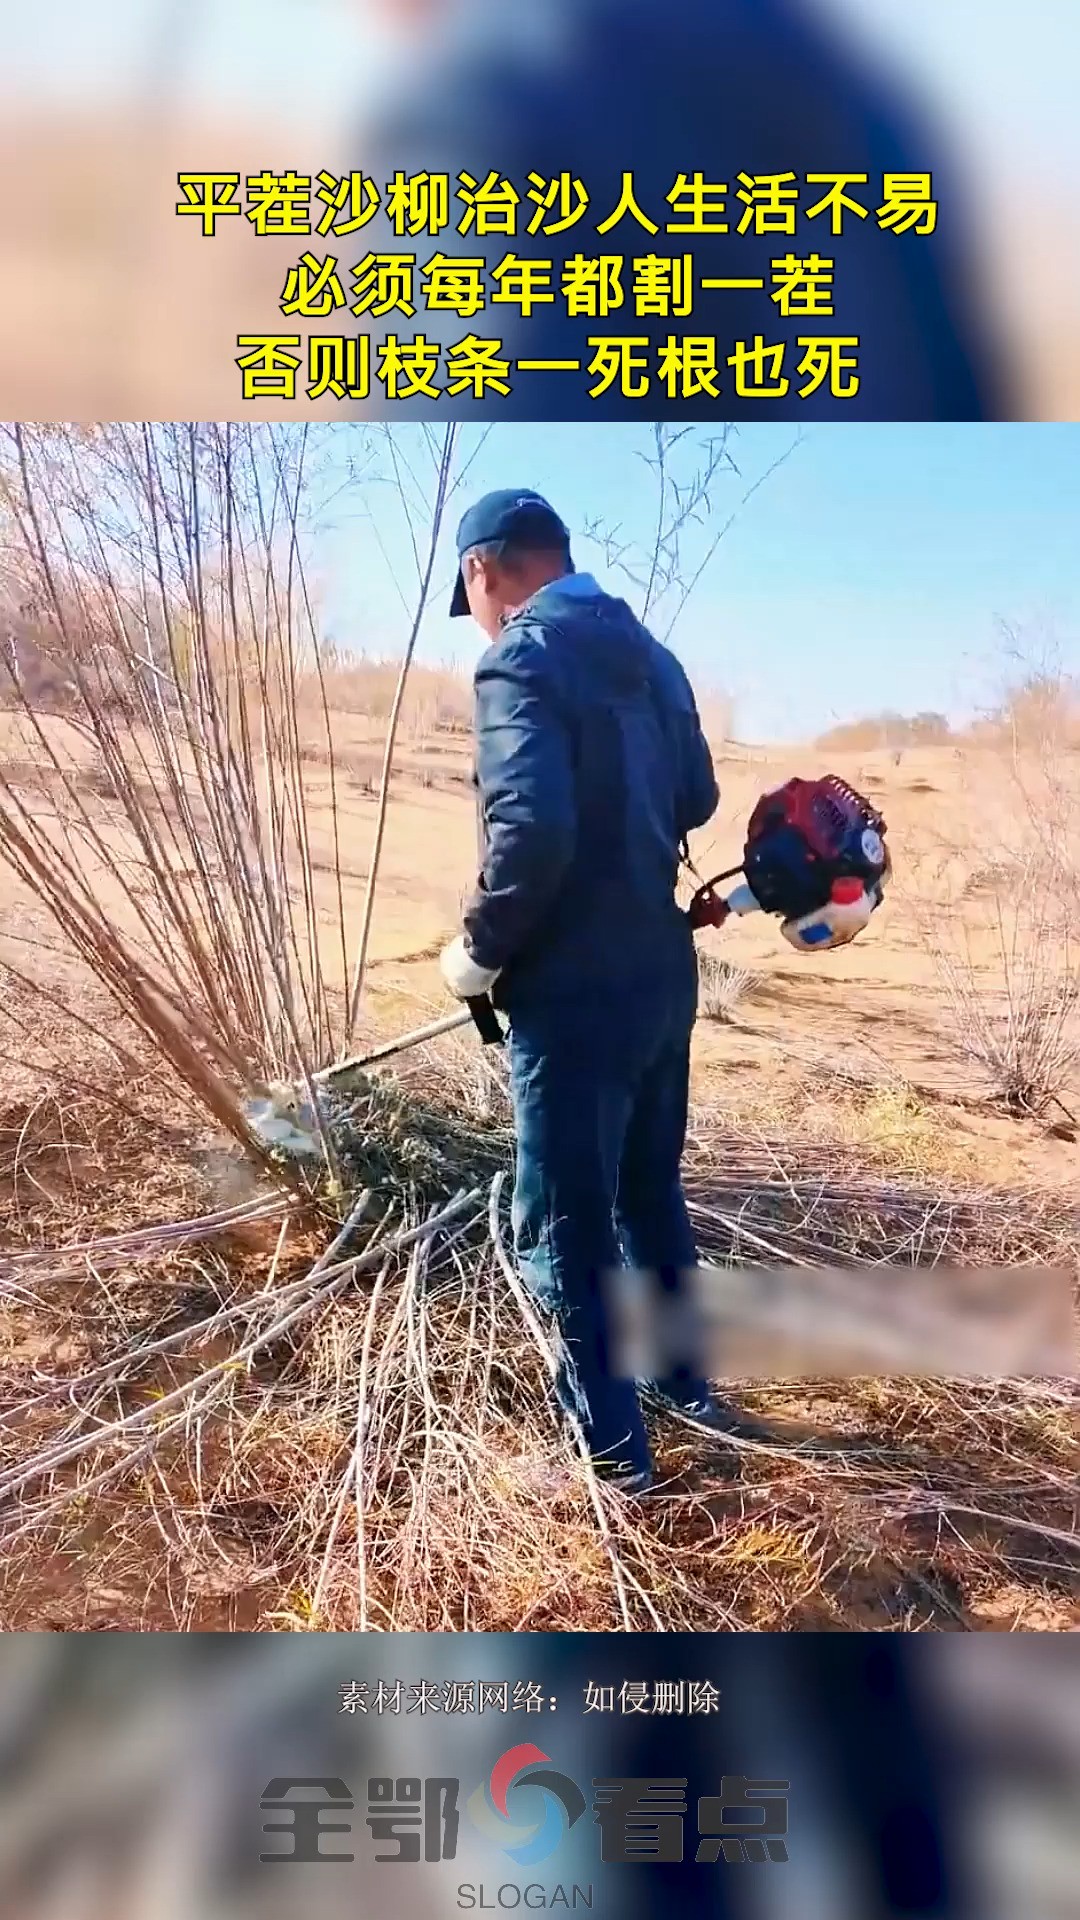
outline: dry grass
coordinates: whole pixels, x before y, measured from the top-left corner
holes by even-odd
[[[755,982],[753,973],[748,969],[737,965],[699,945],[698,952],[699,1012],[703,1018],[722,1022],[730,1018],[733,1012],[752,992]]]
[[[405,1088],[390,1078],[363,1082],[335,1116],[350,1193],[371,1196],[343,1240],[356,1201],[297,1203],[262,1186],[200,1231],[195,1218],[211,1190],[135,1129],[105,1134],[92,1110],[7,1115],[4,1154],[15,1239],[28,1250],[2,1270],[7,1316],[19,1334],[5,1365],[0,1511],[5,1550],[0,1604],[6,1624],[432,1630],[560,1630],[975,1626],[1004,1584],[1018,1595],[1017,1615],[1077,1616],[1076,1399],[1064,1384],[853,1382],[743,1391],[742,1402],[774,1428],[772,1440],[715,1444],[662,1420],[656,1438],[668,1496],[634,1513],[593,1482],[552,1415],[546,1328],[527,1308],[492,1232],[501,1233],[498,1181],[510,1155],[505,1104],[497,1082],[452,1084],[455,1054],[446,1053]],[[688,1158],[688,1188],[706,1258],[832,1262],[1069,1260],[1080,1250],[1080,1214],[1027,1196],[978,1195],[937,1178],[913,1184],[886,1178],[861,1154],[826,1141],[756,1138],[699,1113]],[[108,1194],[118,1229],[155,1214],[189,1225],[61,1256],[57,1249]],[[71,1180],[67,1161],[95,1155]]]

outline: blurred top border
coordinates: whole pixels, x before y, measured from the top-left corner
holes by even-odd
[[[113,0],[88,14],[75,0],[48,0],[7,22],[0,163],[0,415],[13,419],[228,418],[976,420],[1080,417],[1080,250],[1068,183],[1077,131],[1063,76],[1076,69],[1080,22],[1073,10],[1034,0],[1022,44],[1005,5],[850,0],[489,0],[187,0]]]

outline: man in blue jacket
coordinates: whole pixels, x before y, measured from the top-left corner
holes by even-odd
[[[534,1292],[557,1313],[566,1352],[559,1397],[582,1420],[593,1457],[633,1492],[651,1483],[651,1458],[635,1384],[612,1370],[603,1290],[624,1254],[666,1294],[682,1298],[697,1255],[679,1176],[687,1118],[690,1039],[696,1011],[697,975],[691,929],[675,897],[681,845],[718,806],[718,790],[691,689],[677,658],[652,638],[628,606],[572,567],[568,530],[545,500],[525,490],[491,493],[465,514],[458,532],[459,573],[450,612],[473,615],[491,642],[475,675],[476,775],[481,815],[482,871],[464,914],[464,932],[443,953],[443,976],[460,999],[488,993],[506,1013],[518,1152],[513,1218],[517,1256]],[[725,1416],[689,1363],[660,1384],[664,1397],[706,1425],[723,1426]]]

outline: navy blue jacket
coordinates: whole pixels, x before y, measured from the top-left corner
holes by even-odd
[[[591,198],[587,217],[554,236],[524,231],[536,210],[526,199],[517,237],[456,230],[463,207],[452,199],[450,225],[436,236],[402,240],[384,219],[365,226],[357,253],[419,251],[421,265],[437,252],[485,257],[491,268],[509,251],[553,260],[555,290],[570,255],[693,255],[695,277],[763,278],[763,288],[699,294],[690,319],[636,314],[630,265],[624,271],[625,304],[606,318],[572,318],[561,295],[523,320],[513,305],[491,305],[470,320],[418,304],[415,322],[396,312],[372,326],[377,337],[418,331],[447,348],[469,333],[501,338],[507,358],[592,360],[591,336],[646,337],[652,384],[636,398],[617,382],[590,400],[594,377],[562,371],[515,371],[510,393],[399,399],[393,410],[408,417],[497,419],[718,418],[972,420],[1010,416],[1016,406],[969,257],[972,227],[942,140],[880,66],[857,55],[851,35],[829,27],[813,0],[510,0],[473,0],[418,49],[408,79],[357,156],[381,180],[423,172],[474,175],[505,174],[523,197],[530,173],[551,181],[567,171],[583,180]],[[837,238],[827,215],[797,225],[796,236],[741,234],[737,179],[740,174],[865,172],[868,184],[851,189],[870,217],[848,216]],[[835,260],[835,318],[782,317],[772,295],[774,257],[816,253]],[[721,344],[720,390],[684,396],[657,377],[657,349],[672,334],[716,335]],[[934,235],[882,231],[876,217],[884,173],[932,173],[940,213]],[[860,389],[854,397],[832,397],[828,381],[802,399],[800,335],[859,336]],[[678,172],[728,185],[728,235],[667,233],[667,198]],[[760,332],[768,343],[788,342],[786,398],[738,396],[725,355]],[[632,170],[640,204],[661,230],[654,236],[628,217],[604,238],[594,228],[618,204],[623,170]],[[803,185],[804,211],[825,191]],[[379,387],[369,412],[386,412]]]
[[[503,971],[495,998],[509,1010],[527,998],[599,988],[648,985],[688,959],[689,927],[675,900],[681,842],[711,817],[719,800],[715,774],[689,682],[676,657],[649,634],[625,602],[602,592],[590,576],[576,575],[543,588],[511,619],[477,666],[475,678],[476,769],[483,855],[480,882],[464,913],[467,944],[479,964]]]

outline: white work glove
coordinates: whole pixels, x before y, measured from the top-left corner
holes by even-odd
[[[880,894],[864,892],[856,900],[842,902],[830,901],[823,907],[800,918],[783,922],[781,930],[787,942],[800,951],[809,953],[830,950],[849,943],[865,928],[880,901]]]
[[[481,967],[469,954],[463,936],[458,935],[441,953],[440,964],[443,977],[453,997],[463,1001],[481,996],[488,992],[498,977],[498,971]]]

